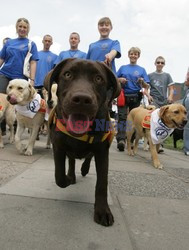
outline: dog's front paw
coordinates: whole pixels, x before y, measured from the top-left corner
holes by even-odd
[[[16,147],[20,154],[24,154],[25,150],[25,145],[20,143],[17,143],[16,141]]]
[[[134,152],[132,151],[128,151],[128,155],[130,156],[134,156]]]
[[[60,188],[65,188],[70,185],[73,184],[71,180],[72,179],[67,176],[62,177],[64,178],[60,177],[62,178],[56,178],[58,177],[55,178],[57,186],[62,187]]]
[[[14,142],[14,138],[10,138],[9,142],[10,140],[10,144],[13,144]]]
[[[0,148],[4,148],[4,144],[2,143],[0,143]]]
[[[163,169],[163,165],[159,162],[158,163],[154,163],[154,167],[158,169]]]
[[[94,220],[95,222],[104,226],[109,226],[113,225],[114,221],[114,219],[113,214],[112,214],[110,209],[109,206],[98,208],[98,206],[95,206],[94,216]]]
[[[76,184],[76,175],[75,174],[71,175],[68,174],[67,176],[70,180],[70,184]]]
[[[24,155],[28,156],[32,156],[33,154],[34,153],[30,150],[26,150],[24,153]]]
[[[51,145],[48,145],[47,143],[46,148],[47,149],[51,149]]]
[[[132,153],[133,156],[137,154],[137,149],[133,149],[133,155]]]
[[[149,146],[147,145],[148,146],[144,146],[143,149],[145,151],[149,151]]]

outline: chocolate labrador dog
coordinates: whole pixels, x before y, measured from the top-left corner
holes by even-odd
[[[109,124],[109,106],[113,99],[119,95],[120,91],[120,85],[112,71],[104,63],[86,60],[70,58],[62,61],[54,69],[50,78],[48,96],[48,103],[51,103],[51,87],[56,81],[57,85],[57,104],[50,114],[49,121],[50,135],[53,147],[55,166],[55,177],[56,183],[59,187],[64,188],[76,182],[75,171],[75,159],[85,159],[81,169],[83,176],[87,174],[90,166],[91,159],[94,155],[97,175],[95,196],[94,221],[104,226],[109,226],[113,224],[114,219],[108,204],[107,199],[108,172],[109,158],[109,149],[112,138],[112,130]],[[65,162],[67,156],[69,160],[69,167],[66,175]]]

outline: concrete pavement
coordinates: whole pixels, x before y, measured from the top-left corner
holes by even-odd
[[[18,155],[14,145],[8,144],[8,138],[4,135],[5,148],[0,150],[0,225],[1,229],[0,238],[0,250],[7,250],[60,250],[73,250],[77,249],[86,250],[159,250],[187,250],[189,245],[189,158],[181,152],[165,149],[165,153],[160,155],[161,162],[165,165],[163,170],[155,170],[151,164],[150,153],[139,149],[137,157],[129,157],[126,152],[117,152],[115,140],[110,148],[109,187],[109,203],[114,216],[115,222],[112,227],[104,227],[93,222],[93,209],[95,184],[96,178],[93,160],[90,172],[84,179],[80,174],[81,160],[77,160],[77,183],[64,189],[57,187],[54,180],[54,163],[51,150],[45,149],[46,137],[40,135],[40,141],[36,142],[33,157]]]

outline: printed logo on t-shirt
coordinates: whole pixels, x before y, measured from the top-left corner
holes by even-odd
[[[138,71],[136,69],[133,73],[134,76],[139,76],[140,75]]]
[[[52,61],[52,57],[50,56],[47,57],[47,62],[51,62]]]
[[[160,86],[161,85],[159,80],[154,80],[154,85],[156,86]]]
[[[103,43],[101,46],[102,49],[104,50],[108,48],[108,43]]]

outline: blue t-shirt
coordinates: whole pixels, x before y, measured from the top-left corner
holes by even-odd
[[[36,73],[35,82],[34,86],[43,86],[44,80],[45,77],[50,70],[53,69],[55,62],[56,58],[57,60],[57,55],[53,53],[50,51],[39,51],[38,53],[39,57],[39,61],[37,62],[37,66]]]
[[[139,83],[137,83],[137,82],[139,78],[143,78],[146,83],[149,83],[150,81],[145,69],[142,67],[138,65],[137,65],[127,64],[129,65],[125,65],[121,66],[117,72],[117,77],[123,77],[127,79],[127,81],[124,85],[124,92],[125,94],[138,93],[141,89],[141,87]]]
[[[87,55],[87,59],[93,60],[96,61],[105,61],[105,55],[111,51],[112,50],[116,50],[117,52],[116,58],[120,58],[121,56],[121,50],[119,41],[115,40],[112,40],[108,38],[107,39],[103,39],[99,40],[96,42],[92,43],[89,45],[89,49]],[[113,72],[116,73],[115,60],[112,60],[111,65]]]
[[[69,58],[75,58],[86,59],[86,53],[79,50],[66,50],[68,51],[64,51],[60,52],[60,53],[55,62],[55,64],[57,64],[63,60]]]
[[[0,57],[4,60],[4,63],[0,70],[0,74],[2,74],[11,79],[16,79],[18,78],[23,79],[27,79],[23,74],[23,67],[25,58],[28,51],[28,47],[29,39],[27,38],[18,38],[14,39],[10,39],[6,42],[1,51]],[[38,61],[38,53],[37,49],[36,44],[32,41],[31,51],[30,52],[32,55],[30,59],[31,60]]]

